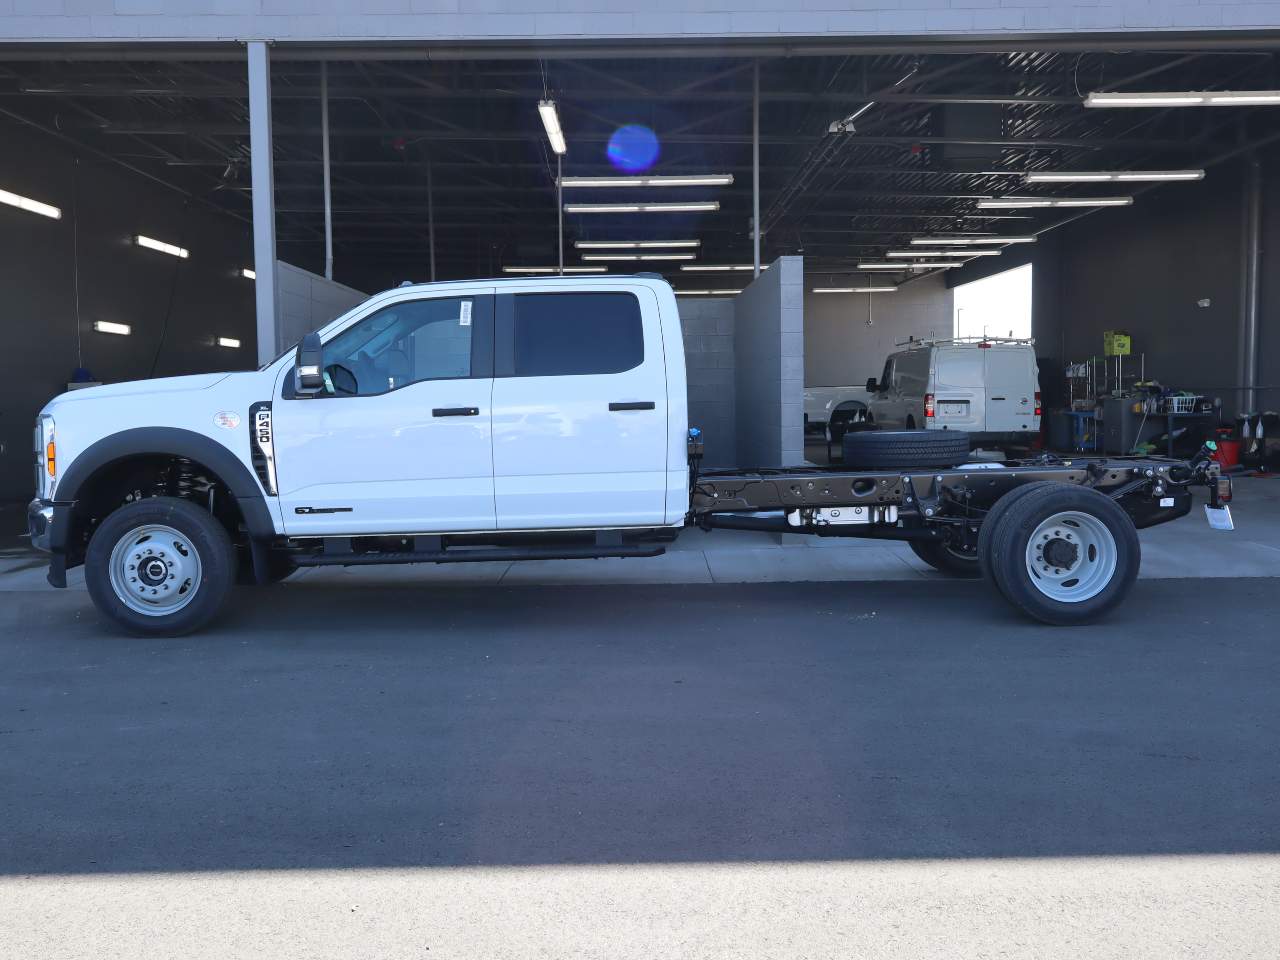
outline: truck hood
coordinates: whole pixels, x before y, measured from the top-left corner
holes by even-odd
[[[85,400],[97,400],[130,396],[196,391],[210,388],[232,375],[228,373],[212,373],[124,382],[69,391],[58,396],[50,405]]]

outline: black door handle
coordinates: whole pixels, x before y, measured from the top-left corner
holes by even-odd
[[[479,409],[476,407],[453,407],[449,408],[433,408],[432,413],[433,417],[466,416],[479,416]]]
[[[994,401],[1003,401],[1008,398],[1001,396],[992,396],[990,399]]]
[[[630,401],[626,402],[613,402],[609,403],[609,411],[615,411],[646,410],[652,410],[656,409],[656,404],[652,401]]]

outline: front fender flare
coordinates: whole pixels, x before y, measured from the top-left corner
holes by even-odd
[[[226,447],[207,437],[190,430],[166,427],[145,427],[121,431],[93,443],[75,458],[56,486],[55,498],[58,503],[73,502],[81,498],[85,484],[103,468],[132,456],[165,455],[187,458],[201,464],[214,472],[234,495],[252,541],[268,541],[277,535],[264,491],[248,467]]]

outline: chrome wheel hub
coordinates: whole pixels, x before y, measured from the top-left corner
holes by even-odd
[[[174,528],[164,525],[144,525],[133,529],[119,539],[113,549],[109,562],[110,581],[113,590],[122,603],[136,612],[150,616],[162,616],[174,613],[191,602],[199,590],[202,577],[202,566],[200,557],[190,539]]]

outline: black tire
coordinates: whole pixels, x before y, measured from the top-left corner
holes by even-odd
[[[1009,510],[1018,500],[1040,488],[1057,485],[1051,481],[1035,481],[1015,488],[998,499],[985,516],[979,530],[977,553],[980,575],[993,584],[1003,597],[1004,591],[1000,584],[995,581],[992,568],[991,551],[994,531],[1003,523],[1003,519]]]
[[[846,466],[855,468],[878,469],[951,467],[967,462],[970,448],[968,434],[958,431],[882,431],[873,430],[846,434],[843,439],[843,458]]]
[[[1043,482],[1026,485],[997,517],[994,509],[982,526],[987,535],[986,560],[992,578],[1008,601],[1031,618],[1053,625],[1073,625],[1091,622],[1108,613],[1124,600],[1136,579],[1142,554],[1136,530],[1129,516],[1110,498],[1094,490],[1066,483]],[[1047,544],[1041,555],[1046,575],[1033,574],[1031,566],[1041,563],[1029,542],[1040,536],[1067,549],[1055,555],[1068,561],[1052,573],[1067,578],[1057,582],[1048,575],[1053,564]],[[1060,524],[1059,530],[1076,531],[1063,536],[1081,541],[1073,545],[1050,533],[1036,534],[1044,526]],[[1055,583],[1080,592],[1079,599],[1062,599],[1050,595]],[[1055,520],[1058,516],[1092,518],[1094,529],[1091,534],[1088,523],[1078,519]],[[1080,549],[1091,537],[1102,541],[1100,546]]]
[[[908,544],[917,557],[935,569],[957,578],[974,579],[981,576],[976,550],[968,551],[957,549],[946,540],[909,540]]]
[[[227,530],[208,512],[183,499],[155,497],[129,503],[109,515],[97,528],[89,544],[85,560],[86,587],[99,612],[132,634],[140,636],[181,636],[195,631],[207,624],[219,613],[236,579],[237,555]],[[114,551],[119,547],[125,548],[125,553],[135,548],[126,546],[128,536],[137,529],[157,525],[176,531],[194,551],[200,573],[186,581],[193,594],[180,608],[168,613],[142,613],[125,603],[113,585],[111,569]],[[136,548],[150,547],[154,541],[157,550],[164,543],[158,538],[137,541]],[[190,563],[190,551],[181,555]]]

